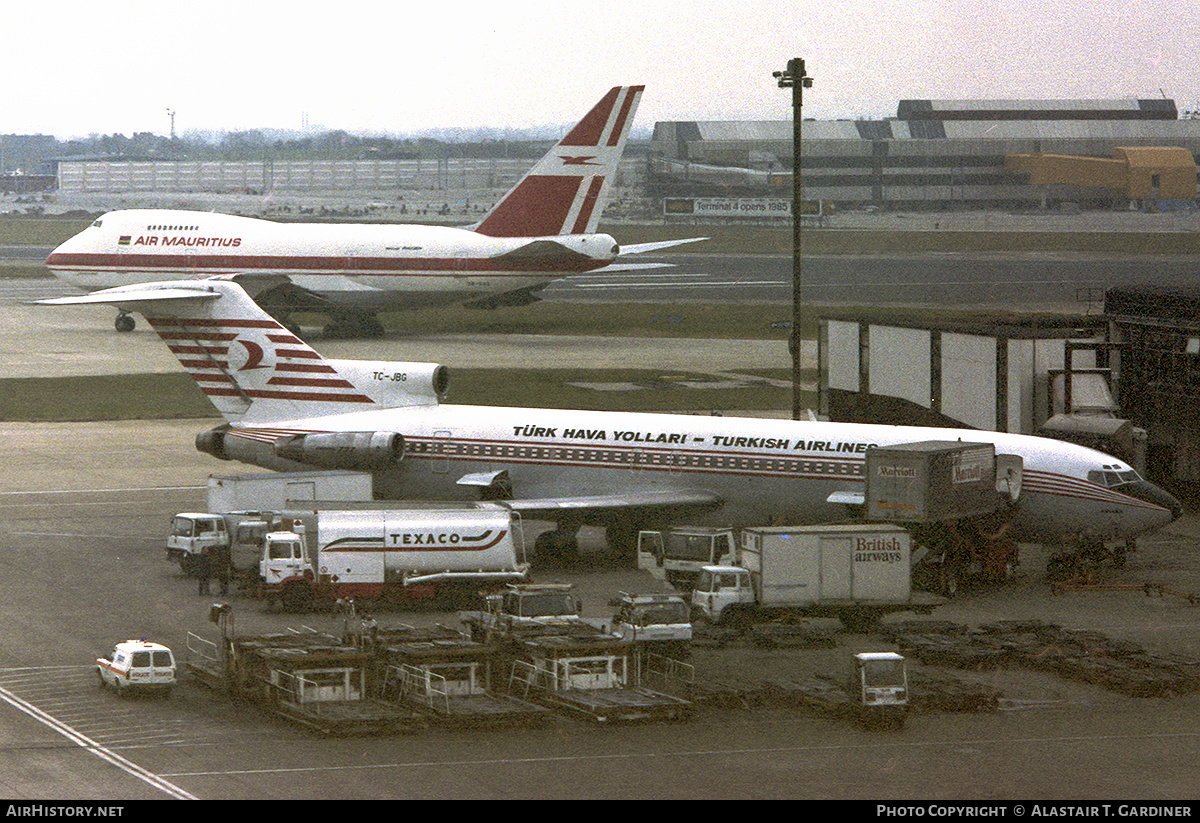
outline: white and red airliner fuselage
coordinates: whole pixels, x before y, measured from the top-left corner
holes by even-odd
[[[285,223],[231,215],[179,210],[128,210],[109,212],[54,250],[46,264],[57,277],[88,291],[145,282],[227,274],[267,274],[287,276],[294,285],[320,296],[336,307],[369,311],[451,304],[537,288],[558,278],[607,266],[620,254],[615,239],[605,234],[534,237],[497,237],[462,228],[416,225]]]
[[[473,302],[485,306],[535,302],[534,292],[555,279],[612,265],[621,251],[613,237],[596,232],[644,86],[638,85],[614,87],[487,212],[477,225],[467,228],[419,225],[283,223],[231,215],[180,210],[121,210],[107,213],[51,253],[46,264],[58,277],[88,291],[142,283],[226,275],[271,275],[281,282],[263,288],[266,293],[281,283],[290,283],[288,295],[270,295],[279,315],[303,307],[345,317],[371,315],[384,310]],[[626,253],[641,253],[691,240],[643,243],[625,249]],[[373,324],[341,324],[348,331],[371,329]],[[132,329],[118,318],[117,330]]]
[[[356,431],[399,431],[405,438],[405,459],[375,476],[377,495],[400,499],[470,499],[477,491],[459,479],[504,470],[522,498],[670,494],[681,489],[705,489],[724,502],[712,515],[694,514],[688,522],[748,525],[767,523],[804,524],[831,522],[847,516],[846,506],[829,500],[834,493],[863,489],[868,449],[929,440],[993,443],[998,454],[1018,454],[1024,462],[1022,486],[1010,536],[1024,542],[1068,545],[1089,533],[1104,541],[1126,540],[1169,523],[1180,514],[1179,502],[1115,458],[1075,444],[1018,434],[880,425],[681,415],[466,406],[443,404],[362,412],[264,425],[236,425],[223,432],[223,457],[275,470],[296,471],[307,467],[280,458],[273,445],[282,437],[317,432]],[[600,525],[604,519],[581,514],[580,521]],[[563,500],[561,516],[571,518],[571,502]]]

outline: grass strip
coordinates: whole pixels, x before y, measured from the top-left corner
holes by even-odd
[[[778,340],[784,345],[790,334],[791,306],[782,304],[713,304],[682,302],[668,304],[642,303],[606,304],[544,301],[528,305],[485,310],[454,306],[380,314],[380,320],[390,333],[423,335],[434,334],[534,334],[580,336],[663,337],[694,339],[729,339]],[[325,318],[297,316],[303,326],[313,325],[320,327]],[[815,315],[805,326],[809,337],[816,337]]]
[[[752,382],[741,388],[692,388],[680,385],[680,381],[711,382],[713,376],[696,373],[623,369],[580,370],[505,370],[476,368],[453,370],[448,402],[459,404],[615,411],[679,412],[703,414],[750,409],[791,409],[791,388]],[[213,417],[216,412],[190,377],[182,373],[0,379],[0,421],[52,422]],[[776,380],[787,380],[786,370],[759,370],[738,372]],[[599,390],[573,384],[636,384],[642,387],[631,390]],[[815,380],[815,372],[801,375],[805,381]],[[809,393],[808,405],[816,404],[815,393]]]

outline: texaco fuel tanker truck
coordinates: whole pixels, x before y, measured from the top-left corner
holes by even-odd
[[[306,610],[315,599],[335,598],[380,599],[398,602],[438,598],[455,602],[474,597],[480,590],[526,581],[528,571],[519,516],[498,504],[482,503],[451,508],[434,506],[381,510],[322,511],[284,514],[280,519],[283,528],[266,535],[261,558],[259,592],[270,604],[277,600],[290,610]]]

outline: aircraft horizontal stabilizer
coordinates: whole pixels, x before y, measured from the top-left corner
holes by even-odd
[[[615,263],[607,266],[594,274],[602,276],[610,273],[619,272],[638,271],[665,268],[675,268],[674,264],[666,263]]]
[[[621,256],[628,255],[641,254],[685,244],[697,242],[709,239],[708,237],[698,237],[696,238],[691,238],[651,242],[648,243],[621,245]],[[612,270],[610,266],[608,270]]]
[[[93,304],[129,307],[148,302],[179,300],[211,300],[220,297],[220,293],[205,289],[201,285],[194,288],[180,287],[156,288],[152,285],[141,285],[136,287],[123,287],[99,291],[84,295],[68,296],[33,301],[38,305],[76,305]]]

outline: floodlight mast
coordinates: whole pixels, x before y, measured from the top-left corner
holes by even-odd
[[[800,419],[802,409],[801,394],[801,332],[802,310],[801,245],[801,211],[802,195],[801,170],[802,106],[804,88],[811,88],[813,80],[806,73],[804,59],[794,58],[788,61],[787,70],[773,72],[779,87],[792,89],[793,120],[793,198],[792,209],[793,231],[793,315],[789,347],[793,360],[793,401],[792,420]]]

